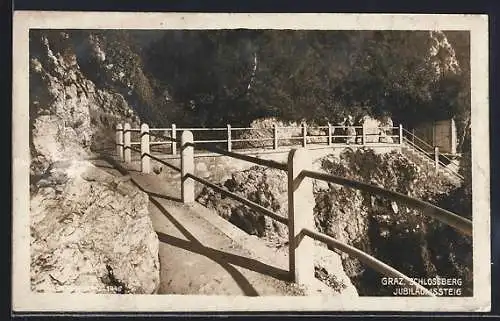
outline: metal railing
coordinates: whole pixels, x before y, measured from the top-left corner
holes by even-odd
[[[465,235],[472,236],[472,222],[458,215],[446,210],[432,204],[403,194],[398,192],[392,191],[372,185],[357,181],[348,179],[341,177],[323,173],[307,170],[302,171],[302,175],[315,179],[321,180],[360,190],[385,197],[389,199],[403,203],[406,205],[423,211],[425,215],[432,217],[458,230]]]
[[[181,194],[183,203],[191,203],[195,201],[194,183],[197,182],[240,202],[252,209],[279,222],[288,226],[289,242],[289,267],[290,279],[296,283],[311,284],[314,277],[313,248],[313,239],[325,243],[331,247],[344,252],[356,258],[371,268],[386,276],[400,278],[408,285],[414,287],[421,295],[434,297],[433,293],[414,280],[372,256],[352,246],[343,243],[325,234],[315,231],[313,211],[315,201],[312,190],[312,179],[318,179],[382,196],[401,203],[407,206],[421,210],[423,214],[436,219],[454,228],[467,236],[472,236],[472,222],[456,214],[419,199],[372,185],[357,181],[311,170],[311,160],[305,148],[293,149],[289,152],[287,164],[241,154],[193,141],[193,133],[189,130],[183,130],[180,140],[160,134],[152,134],[147,124],[143,124],[140,129],[141,137],[141,151],[130,147],[130,137],[125,136],[131,125],[122,126],[118,124],[116,135],[116,143],[117,153],[122,161],[131,162],[130,156],[126,157],[124,152],[132,150],[141,153],[141,165],[143,173],[149,173],[151,159],[179,170],[179,169],[165,161],[152,155],[149,150],[149,139],[150,135],[165,139],[172,144],[181,144]],[[194,148],[202,148],[215,153],[287,172],[288,186],[288,218],[279,215],[269,209],[221,187],[207,180],[195,175]],[[403,130],[399,126],[400,134]]]
[[[407,146],[413,149],[414,151],[427,158],[434,163],[434,167],[436,171],[442,170],[459,180],[463,181],[464,177],[457,171],[459,170],[454,170],[445,164],[441,159],[443,159],[449,164],[453,164],[453,160],[443,153],[440,154],[439,147],[431,145],[427,142],[405,129],[403,129],[403,143]]]

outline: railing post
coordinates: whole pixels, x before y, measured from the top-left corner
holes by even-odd
[[[332,143],[332,127],[330,123],[328,121],[328,145],[330,146]]]
[[[124,160],[126,163],[130,163],[131,161],[131,133],[130,128],[131,130],[131,126],[129,123],[125,123],[124,128]]]
[[[191,131],[183,131],[181,137],[181,194],[183,203],[193,203],[195,199],[194,194],[194,180],[187,175],[194,175],[194,154],[193,139],[193,135]]]
[[[232,147],[231,138],[231,125],[229,124],[227,124],[227,150],[230,151],[231,151]]]
[[[402,145],[403,143],[403,128],[402,124],[399,124],[399,144]]]
[[[306,147],[307,143],[307,126],[305,122],[302,125],[302,137],[303,135],[302,147]]]
[[[439,170],[439,148],[440,147],[436,146],[434,148],[434,154],[435,168],[436,174]]]
[[[303,169],[312,169],[311,160],[306,149],[303,148],[299,149],[292,149],[288,155],[288,208],[289,250],[289,272],[292,280],[298,283],[307,285],[313,283],[315,277],[314,272],[313,241],[310,237],[305,237],[300,241],[299,236],[303,228],[314,230],[314,226],[313,209],[315,204],[311,179],[300,175]]]
[[[366,132],[365,128],[366,126],[364,122],[363,121],[362,129],[361,127],[362,133],[362,145],[366,146]]]
[[[276,124],[273,124],[273,149],[277,149],[278,147],[278,128]]]
[[[150,150],[150,141],[149,128],[148,124],[144,123],[141,126],[141,132],[140,130],[141,138],[141,167],[142,173],[149,174],[150,172],[150,156],[149,158]]]
[[[119,122],[116,126],[116,149],[117,155],[120,161],[123,161],[124,156],[123,151],[123,125],[120,123]]]
[[[172,155],[176,155],[177,154],[177,150],[176,133],[176,125],[174,124],[171,125],[171,130],[172,132],[171,137],[173,140],[171,144],[171,147]]]

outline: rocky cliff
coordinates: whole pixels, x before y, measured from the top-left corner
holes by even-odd
[[[116,121],[138,122],[138,118],[122,95],[96,86],[80,68],[73,40],[67,32],[32,30],[30,34],[30,150],[31,156],[30,177],[31,283],[33,291],[54,292],[127,293],[151,293],[155,291],[159,283],[158,240],[148,215],[148,197],[129,183],[123,182],[92,164],[87,158],[100,151],[113,150],[114,128]]]
[[[98,149],[112,146],[114,125],[117,120],[132,122],[137,122],[138,118],[121,95],[99,88],[82,73],[68,34],[63,32],[48,32],[33,31],[30,35],[30,129],[31,175],[33,183],[40,177],[53,161],[68,158],[81,158],[88,154],[92,147]]]
[[[315,195],[316,199],[315,217],[317,227],[323,232],[366,251],[411,277],[433,277],[437,276],[459,278],[463,281],[462,295],[472,295],[472,239],[464,236],[442,223],[424,215],[418,210],[411,209],[398,202],[391,201],[359,191],[329,184],[328,188],[317,191]],[[398,153],[376,154],[369,150],[347,151],[337,157],[327,157],[322,160],[321,169],[332,174],[368,183],[433,203],[446,208],[466,217],[471,214],[466,212],[467,208],[450,208],[446,202],[459,188],[443,175],[435,175],[433,171],[426,171],[425,167]],[[392,287],[382,287],[380,283],[380,275],[362,265],[358,260],[344,256],[343,261],[346,272],[364,295],[386,295],[391,293]]]
[[[33,291],[44,292],[132,293],[147,294],[155,292],[159,283],[158,239],[148,214],[148,196],[134,187],[131,183],[116,177],[84,161],[72,161],[52,163],[49,175],[38,182],[38,190],[31,200],[31,282]]]

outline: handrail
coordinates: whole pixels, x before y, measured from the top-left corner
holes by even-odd
[[[431,152],[427,152],[408,138],[403,136],[403,141],[405,142],[413,148],[423,154],[431,160],[435,160],[431,157]],[[301,135],[303,136],[289,137],[277,137],[276,141],[291,140],[296,140],[323,137],[323,135]],[[438,160],[438,164],[448,173],[454,176],[458,179],[462,180],[465,178],[459,173],[449,168],[440,160]],[[257,138],[253,139],[232,139],[231,142],[265,142],[274,140],[274,138]],[[163,134],[157,134],[150,132],[148,134],[155,137],[161,137],[171,142],[181,142],[177,139],[174,139]],[[432,146],[417,136],[411,133],[407,130],[403,128],[403,132],[415,138],[429,148],[433,148]],[[203,140],[195,141],[195,143],[220,143],[229,142],[225,139],[223,140]],[[330,135],[331,139],[340,138],[349,138],[353,135]],[[224,130],[228,128],[196,128],[200,130]],[[168,144],[168,142],[151,142],[150,145]],[[240,127],[232,128],[230,130],[239,130],[250,129],[250,128]],[[285,127],[276,127],[277,129],[282,128],[292,128],[301,129],[304,127],[294,127],[289,126]],[[397,135],[386,135],[385,138],[395,138],[400,137]],[[133,128],[125,131],[136,132],[141,130]],[[316,129],[323,128],[326,126],[322,126],[318,127],[308,127],[308,129]],[[440,156],[451,162],[451,160],[446,156],[440,153]],[[365,133],[364,136],[378,135],[380,134],[369,133]],[[274,128],[251,128],[252,129],[262,129],[271,130]],[[131,142],[131,145],[139,145],[139,142]],[[344,126],[331,126],[332,128],[341,127],[346,127]],[[180,128],[175,130],[181,131],[186,129]],[[150,131],[154,131],[159,129],[152,128]],[[170,128],[165,128],[165,130],[173,130]],[[361,126],[350,126],[355,128]],[[392,129],[396,129],[399,127],[392,127]],[[324,136],[327,140],[328,140],[328,136]],[[216,153],[221,153],[219,149]],[[379,128],[387,128],[385,127],[376,127]]]
[[[180,172],[181,170],[181,169],[159,158],[155,156],[150,154],[151,153],[145,153],[144,156],[147,156],[156,161],[173,169]]]
[[[170,127],[166,128],[150,128],[149,131],[172,131],[172,128]]]
[[[277,142],[291,140],[304,140],[304,143],[322,143],[317,141],[311,142],[311,139],[325,138],[327,144],[330,139],[347,139],[355,137],[362,136],[362,134],[350,135],[340,135],[327,131],[327,129],[334,130],[340,127],[344,129],[348,127],[357,129],[363,129],[363,126],[347,126],[343,125],[315,126],[306,126],[307,131],[305,134],[303,125],[295,126],[278,126],[258,128],[259,127],[229,127],[207,127],[177,128],[173,124],[172,127],[158,128],[149,128],[148,135],[155,137],[160,137],[165,138],[170,141],[180,143],[180,140],[169,137],[167,135],[175,135],[176,132],[181,132],[185,130],[196,131],[227,131],[228,133],[235,131],[250,130],[263,130],[270,133],[274,137],[254,138],[238,138],[218,139],[194,140],[195,143],[227,143],[229,144],[239,142],[266,142],[273,141]],[[278,132],[283,129],[294,129],[301,132],[299,136],[279,137]],[[379,136],[379,133],[365,133],[363,137],[374,136]],[[129,130],[125,130],[125,132],[140,132],[139,128],[133,128]],[[400,127],[375,127],[379,129],[397,129]],[[386,135],[387,138],[395,138],[400,137],[397,135]],[[315,130],[321,131],[318,135],[309,134]],[[157,142],[151,142],[151,146],[161,144]],[[153,133],[163,131],[166,133]],[[131,144],[139,144],[137,141]],[[362,142],[363,146],[368,142]],[[273,148],[276,149],[277,145],[276,143]]]
[[[182,131],[186,130],[193,131],[211,131],[209,130],[218,131],[224,131],[228,129],[225,127],[205,128],[207,127],[197,127],[195,128],[177,128],[177,131]]]
[[[232,152],[213,146],[198,146],[209,151],[210,151],[242,160],[254,163],[258,165],[265,166],[286,171],[287,171],[287,164],[274,161],[270,160],[267,160],[238,153]],[[198,143],[190,143],[186,146],[191,146],[195,147]]]
[[[257,210],[263,214],[270,217],[279,222],[284,224],[288,224],[288,219],[284,217],[278,215],[266,208],[258,204],[240,196],[234,193],[220,187],[200,177],[191,174],[187,174],[186,177],[189,177],[203,184],[212,188],[225,195],[235,199],[255,210]]]
[[[268,130],[272,131],[273,129],[273,127],[262,128],[256,127],[231,127],[232,132],[233,131],[248,130]],[[226,129],[228,128],[223,128]]]
[[[157,134],[149,132],[148,134],[151,136],[163,138],[165,138],[165,139],[170,141],[171,142],[180,142],[180,140],[179,139],[175,139],[171,137],[166,136],[161,134]]]
[[[311,238],[322,242],[355,257],[360,261],[382,274],[390,277],[403,279],[407,285],[414,286],[423,294],[429,296],[435,296],[432,292],[427,289],[404,274],[372,256],[356,248],[347,244],[341,242],[325,234],[310,230],[311,229],[303,228],[300,233]]]
[[[423,143],[427,146],[434,150],[434,147],[427,142],[417,136],[405,129],[402,130],[413,138],[415,138],[419,141]],[[451,163],[452,161],[452,160],[442,153],[440,155],[444,158]],[[414,143],[411,144],[415,145]]]
[[[396,192],[365,183],[325,173],[323,173],[307,170],[302,171],[302,175],[315,179],[323,180],[329,182],[349,187],[384,196],[395,201],[402,201],[406,205],[423,210],[423,214],[437,219],[469,236],[472,236],[472,222],[458,215],[427,202]]]
[[[413,137],[417,139],[419,141],[426,145],[426,146],[431,148],[433,150],[434,147],[427,142],[410,132],[406,129],[403,129],[403,132],[408,134],[409,135],[413,138]]]
[[[426,151],[422,148],[417,145],[412,143],[407,137],[404,137],[403,140],[407,142],[412,147],[416,149],[422,153],[427,155],[428,154],[432,154],[435,152],[431,151],[433,152],[429,151]]]
[[[404,137],[404,141],[408,143],[410,146],[431,159],[432,159],[432,157],[428,155],[433,155],[433,152],[429,152],[424,150],[420,147],[415,144],[412,143],[408,138]],[[451,160],[448,158],[442,153],[439,154],[439,155],[448,160],[449,160],[451,164]],[[445,164],[442,161],[438,160],[439,164],[443,166],[445,168],[447,168]],[[455,172],[452,173],[454,173],[461,176],[459,173]]]
[[[434,161],[434,160],[431,155],[435,154],[433,153],[435,152],[428,152],[416,145],[414,145],[406,138],[404,138],[403,141],[407,143],[414,149],[418,152],[425,155],[427,157],[431,160]]]
[[[431,160],[434,161],[434,159],[430,156],[427,154],[432,154],[432,152],[427,152],[418,146],[412,143],[408,138],[404,137],[404,141],[419,153],[423,154]],[[464,179],[463,175],[447,167],[444,163],[439,160],[438,159],[438,164],[441,165],[441,168],[453,175],[462,180]],[[443,157],[447,158],[446,156]],[[451,164],[451,159],[450,162]]]
[[[258,212],[288,226],[291,237],[289,245],[290,272],[295,275],[295,282],[303,282],[301,276],[305,270],[309,275],[312,268],[311,257],[307,253],[311,252],[308,243],[301,243],[302,238],[306,236],[325,243],[335,248],[351,255],[375,270],[387,276],[400,278],[407,284],[416,288],[421,295],[435,296],[433,293],[414,280],[374,257],[354,247],[341,242],[325,234],[314,231],[306,221],[295,220],[294,214],[303,210],[293,200],[308,197],[299,187],[304,177],[322,180],[379,195],[386,197],[392,200],[403,202],[407,206],[422,210],[423,214],[434,218],[454,228],[467,235],[472,237],[472,221],[425,201],[379,187],[358,181],[310,170],[310,164],[300,162],[302,156],[294,158],[298,150],[290,151],[288,163],[282,163],[250,156],[233,152],[211,145],[206,145],[199,142],[193,142],[193,136],[191,132],[184,132],[181,140],[158,134],[150,134],[146,123],[141,129],[141,151],[133,148],[129,137],[124,150],[130,149],[141,154],[143,170],[144,174],[149,172],[149,158],[168,166],[182,173],[182,186],[181,190],[183,202],[188,203],[194,201],[194,180],[220,193],[238,201]],[[193,155],[195,147],[256,164],[286,171],[288,173],[289,213],[290,218],[284,217],[261,205],[195,175]],[[147,135],[161,137],[171,142],[173,149],[179,142],[182,146],[181,151],[181,160],[182,168],[178,168],[149,153],[149,139]],[[301,253],[308,263],[309,267],[304,268],[302,263],[295,263],[297,253]],[[122,140],[117,129],[117,146],[122,145]],[[126,163],[131,161],[130,153],[125,158]],[[402,142],[409,140],[401,135]],[[305,212],[311,211],[308,215],[312,215],[312,207]],[[303,138],[308,138],[304,130]],[[413,147],[418,151],[418,146]],[[230,125],[226,129],[231,130]],[[330,131],[328,137],[332,137]],[[120,149],[116,150],[120,155]],[[291,139],[286,137],[280,139]]]
[[[259,141],[271,141],[275,139],[273,138],[251,138],[247,139],[231,139],[232,142],[242,142]],[[197,140],[196,142],[198,142]]]
[[[199,143],[223,143],[228,141],[226,140],[219,140],[213,139],[215,140],[197,140],[194,142]]]
[[[130,146],[124,146],[124,149],[129,149],[138,153],[141,154],[141,150],[139,150]]]
[[[427,156],[430,160],[434,159],[427,152],[411,141],[406,137],[403,136],[403,141],[405,142],[413,148]],[[461,174],[447,167],[442,161],[438,160],[438,163],[445,171],[463,181],[464,178]],[[163,134],[157,134],[150,132],[160,130],[157,128],[152,128],[148,134],[155,137],[160,137],[172,142],[180,143],[180,139],[174,139]],[[257,138],[253,139],[233,139],[232,142],[243,142],[247,141],[262,142],[273,140],[275,138]],[[403,128],[403,132],[415,138],[427,146],[432,148],[434,148],[422,139]],[[194,143],[223,143],[229,140],[198,140]],[[299,140],[304,138],[304,136],[296,136],[294,137],[278,137],[277,141],[290,140]],[[353,135],[331,135],[331,139],[340,138],[349,138]],[[228,128],[193,128],[196,130],[225,130]],[[306,135],[305,138],[312,138],[323,137],[323,135]],[[277,129],[282,128],[292,128],[301,129],[304,127],[285,126],[283,127],[276,127]],[[140,132],[140,129],[133,128],[123,131]],[[169,142],[151,142],[152,145],[167,144]],[[250,129],[250,128],[240,127],[232,128],[230,130],[237,130]],[[387,135],[386,138],[394,138],[399,137],[398,135]],[[326,127],[321,125],[320,127],[306,127],[309,129],[316,129]],[[380,134],[369,133],[365,133],[364,136],[378,135]],[[439,154],[444,158],[450,162],[452,161],[447,156]],[[252,128],[253,129],[262,129],[271,130],[274,128]],[[333,128],[341,128],[346,126],[330,126]],[[168,130],[172,131],[172,128],[161,128],[161,130]],[[131,142],[131,145],[139,145],[139,142]],[[187,130],[182,128],[178,128],[177,131]],[[356,128],[362,128],[362,126],[350,126]],[[218,149],[217,153],[221,153],[222,149]],[[210,147],[203,146],[208,151]],[[392,129],[396,129],[399,127],[392,127]],[[387,128],[385,127],[376,127],[379,128]],[[324,137],[328,139],[328,135]]]
[[[184,127],[179,127],[174,129],[177,131],[181,131],[185,130],[194,131],[208,131],[212,130],[217,131],[223,131],[229,129],[226,127],[189,127],[183,128]],[[275,127],[230,127],[230,130],[273,130]],[[276,126],[277,129],[295,129],[302,130],[304,126],[301,125],[297,126]],[[337,125],[331,125],[330,128],[345,128],[349,127],[359,129],[364,128],[363,126],[355,125],[357,126]],[[163,128],[150,128],[150,131],[172,131],[172,127],[165,127]],[[307,126],[306,128],[309,130],[320,129],[328,129],[330,126]],[[398,127],[387,127],[382,126],[378,127],[372,127],[378,129],[390,129],[395,130],[400,128]],[[140,128],[132,128],[124,131],[140,132]],[[406,132],[412,135],[407,129],[402,129]],[[414,136],[419,139],[418,136]]]
[[[464,180],[464,176],[462,175],[458,172],[451,169],[441,161],[438,158],[438,164],[442,166],[442,169],[451,174],[455,176],[461,180]],[[441,153],[440,155],[442,155]]]

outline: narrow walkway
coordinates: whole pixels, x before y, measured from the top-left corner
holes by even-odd
[[[243,231],[237,231],[226,225],[232,225],[199,204],[185,205],[180,202],[180,185],[179,178],[160,177],[153,174],[141,174],[137,167],[137,163],[131,165],[126,168],[109,156],[102,159],[94,160],[94,164],[115,175],[130,175],[132,181],[150,196],[149,209],[154,228],[160,240],[159,255],[161,268],[159,294],[239,295],[255,296],[260,295],[301,295],[305,293],[295,285],[286,281],[287,277],[287,258],[277,256],[273,250],[262,245],[257,239],[250,241],[251,237],[242,236]]]

